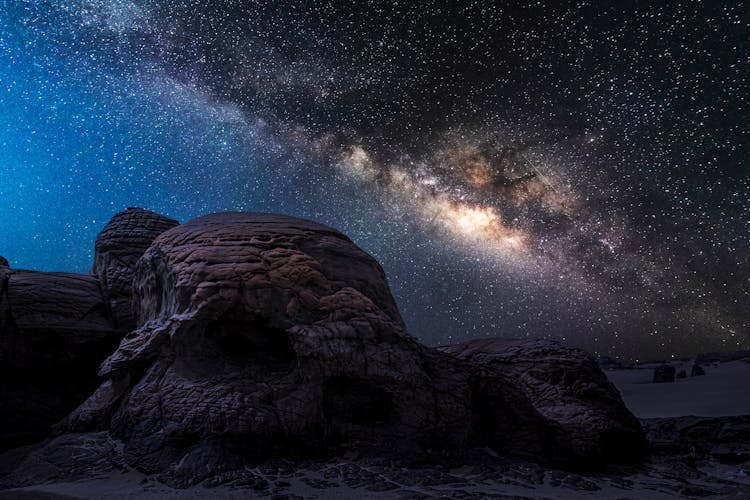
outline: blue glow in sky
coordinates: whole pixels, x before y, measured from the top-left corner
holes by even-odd
[[[553,337],[603,353],[634,357],[750,347],[750,177],[748,173],[748,22],[732,3],[648,5],[626,10],[579,1],[543,6],[521,2],[502,9],[497,2],[475,2],[455,10],[440,3],[379,10],[355,4],[145,0],[0,1],[0,253],[16,268],[86,272],[91,264],[94,238],[112,215],[130,206],[144,207],[183,221],[207,213],[232,210],[275,212],[310,218],[342,230],[382,263],[411,332],[429,344],[483,336]]]

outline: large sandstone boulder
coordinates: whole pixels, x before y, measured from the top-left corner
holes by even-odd
[[[647,451],[647,442],[640,423],[626,408],[617,390],[608,380],[593,357],[581,350],[563,346],[553,341],[527,340],[478,339],[442,349],[473,365],[472,388],[477,406],[478,429],[493,446],[543,458],[557,465],[577,469],[590,469],[610,463],[634,463],[643,458]]]
[[[170,470],[171,477],[196,482],[206,475],[204,459],[210,457],[223,467],[237,466],[242,455],[273,452],[274,446],[283,444],[283,453],[316,449],[322,444],[353,439],[385,449],[430,449],[460,447],[468,435],[471,410],[468,374],[457,359],[425,348],[408,336],[379,264],[342,234],[324,225],[279,215],[226,213],[202,217],[162,233],[141,258],[135,268],[134,303],[138,328],[126,336],[115,353],[100,368],[106,381],[65,423],[69,430],[108,429],[124,441],[128,461],[149,472]]]
[[[114,216],[96,238],[94,263],[91,273],[99,278],[104,297],[118,328],[127,331],[135,329],[135,320],[132,310],[132,289],[133,273],[136,263],[157,236],[168,229],[178,225],[177,221],[150,211],[138,208],[130,208]]]
[[[14,457],[31,453],[30,462],[54,471],[85,471],[92,466],[79,451],[96,442],[99,456],[132,466],[181,487],[242,473],[250,460],[275,455],[290,457],[352,446],[360,452],[417,460],[488,455],[475,449],[491,449],[502,456],[520,456],[569,468],[592,468],[610,462],[630,462],[640,457],[646,448],[642,430],[590,355],[549,342],[474,341],[440,350],[427,348],[408,335],[379,264],[338,231],[319,224],[280,215],[235,213],[208,215],[182,225],[144,210],[130,209],[116,216],[99,236],[93,276],[0,269],[0,425],[6,445],[42,437],[48,426],[75,408],[55,429],[66,435],[28,451],[10,452],[0,467],[20,477],[25,473]],[[123,339],[123,326],[133,326]]]
[[[62,418],[83,401],[98,385],[97,368],[104,358],[116,348],[121,336],[109,318],[99,290],[98,280],[90,276],[59,273],[47,273],[0,268],[0,448],[34,440],[46,435],[50,426]]]

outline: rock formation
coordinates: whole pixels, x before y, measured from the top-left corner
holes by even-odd
[[[654,368],[653,383],[669,383],[675,381],[675,376],[676,370],[674,366],[664,364]]]
[[[697,459],[708,457],[725,464],[741,464],[750,462],[750,415],[712,418],[706,417],[691,416],[672,418],[658,418],[645,420],[646,429],[656,455],[666,456],[680,456],[686,464]]]
[[[15,270],[9,269],[7,260],[0,258],[0,449],[38,439],[48,434],[50,427],[83,402],[99,384],[97,373],[99,365],[116,347],[131,323],[132,270],[137,260],[157,235],[178,222],[145,210],[131,208],[114,217],[96,239],[95,276]]]
[[[178,225],[177,221],[147,210],[132,207],[115,215],[96,238],[94,263],[91,273],[99,279],[104,297],[118,328],[128,331],[135,328],[135,321],[132,310],[132,291],[133,273],[136,263],[157,236],[168,229]]]
[[[85,399],[98,385],[96,374],[99,363],[117,346],[122,334],[113,327],[100,293],[98,281],[90,276],[59,273],[47,273],[0,268],[0,449],[43,437],[48,431],[49,426],[62,418]]]
[[[9,267],[9,262],[2,256],[0,256],[0,267]]]
[[[64,363],[79,363],[82,377],[74,391],[45,372],[40,388],[23,389],[48,397],[54,387],[80,401],[84,389],[92,395],[57,426],[58,432],[103,433],[121,444],[114,446],[129,465],[182,487],[243,468],[246,462],[274,455],[293,456],[353,445],[360,452],[432,460],[478,447],[570,468],[595,468],[609,462],[634,462],[646,451],[643,431],[594,361],[586,353],[549,342],[475,341],[442,350],[427,348],[408,335],[379,264],[338,231],[319,224],[280,215],[235,213],[207,215],[182,225],[152,213],[131,209],[115,216],[98,238],[94,277],[0,270],[0,326],[3,342],[2,367],[18,373],[10,387],[22,387],[45,362],[56,372],[77,373]],[[114,351],[119,325],[134,325]],[[104,357],[105,345],[111,354],[100,366],[101,381],[95,378],[92,367]],[[60,440],[69,450],[71,437]],[[28,415],[43,410],[29,407]]]
[[[585,469],[612,462],[635,463],[646,454],[647,444],[637,420],[625,407],[617,391],[599,367],[595,359],[585,352],[549,341],[527,340],[478,339],[443,349],[470,363],[472,367],[472,387],[482,434],[490,438],[489,444],[523,453],[530,457],[546,457],[555,465]]]
[[[444,354],[430,353],[407,334],[379,264],[339,232],[318,224],[277,215],[230,213],[203,217],[169,230],[157,238],[138,263],[134,280],[135,308],[139,328],[127,335],[116,352],[104,362],[100,373],[108,379],[93,396],[70,417],[68,424],[72,430],[109,429],[124,440],[131,460],[159,472],[186,456],[205,452],[206,446],[249,453],[284,442],[285,448],[315,449],[325,440],[388,441],[392,447],[431,441],[425,447],[463,445],[470,415],[468,380],[462,371],[455,376],[444,368],[457,363]]]
[[[696,362],[692,364],[690,376],[692,377],[699,376],[703,376],[705,375],[705,371],[703,367],[699,364]]]

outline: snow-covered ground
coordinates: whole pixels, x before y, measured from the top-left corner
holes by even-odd
[[[692,415],[699,416],[719,416],[750,415],[750,358],[739,360],[703,365],[706,374],[702,376],[689,377],[692,362],[672,362],[678,372],[683,368],[689,376],[683,379],[676,378],[674,383],[652,383],[654,367],[659,364],[643,365],[637,369],[614,370],[606,371],[609,378],[619,390],[628,408],[639,418],[671,417]]]

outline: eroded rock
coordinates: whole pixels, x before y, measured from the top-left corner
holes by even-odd
[[[4,388],[4,423],[22,427],[28,420],[36,433],[90,394],[57,428],[60,433],[82,432],[69,440],[58,439],[34,452],[39,457],[68,457],[76,442],[95,443],[86,450],[110,450],[116,460],[180,488],[242,475],[250,461],[277,455],[287,458],[351,447],[360,453],[415,462],[441,460],[480,449],[505,456],[520,456],[569,468],[592,468],[610,462],[631,462],[641,457],[645,447],[642,430],[590,355],[549,342],[474,341],[442,350],[427,348],[408,335],[379,264],[338,231],[316,223],[279,215],[239,213],[213,214],[175,227],[176,222],[146,211],[131,209],[114,217],[97,240],[96,277],[0,269],[0,333]],[[56,475],[68,465],[41,460],[33,467],[50,465]],[[125,324],[135,326],[113,350]],[[96,380],[96,364],[111,352],[99,369],[102,380]],[[26,401],[18,397],[27,391],[40,397]],[[111,453],[95,451],[92,464]],[[6,408],[21,408],[14,417]]]
[[[49,426],[65,416],[89,396],[99,383],[96,373],[99,365],[116,347],[121,337],[109,317],[100,293],[98,281],[93,276],[13,270],[0,269],[0,448],[35,440],[47,434]]]
[[[618,392],[598,366],[595,359],[582,350],[564,346],[552,341],[528,340],[478,339],[443,349],[470,363],[473,367],[472,386],[476,399],[484,403],[476,409],[482,432],[491,438],[492,444],[526,453],[530,458],[541,457],[559,466],[580,469],[589,469],[609,463],[636,463],[646,455],[647,443],[641,425],[625,406]]]
[[[91,273],[99,278],[104,297],[118,328],[128,332],[136,327],[132,306],[132,290],[133,274],[136,263],[157,236],[167,230],[178,225],[177,221],[150,211],[138,208],[130,208],[114,216],[96,238],[94,263]]]
[[[675,381],[675,376],[676,370],[674,366],[664,364],[654,368],[653,383],[669,383]]]
[[[355,439],[380,445],[439,447],[461,446],[467,435],[471,412],[467,373],[456,366],[461,364],[446,355],[428,350],[408,336],[379,264],[339,232],[319,224],[283,216],[261,214],[229,213],[205,216],[169,230],[159,236],[136,265],[134,288],[138,329],[127,335],[115,353],[102,366],[101,373],[108,381],[68,419],[69,429],[108,428],[124,440],[131,462],[150,472],[165,471],[211,441],[213,449],[236,450],[238,454],[271,451],[282,442],[286,453],[299,449],[316,449],[322,442]]]

